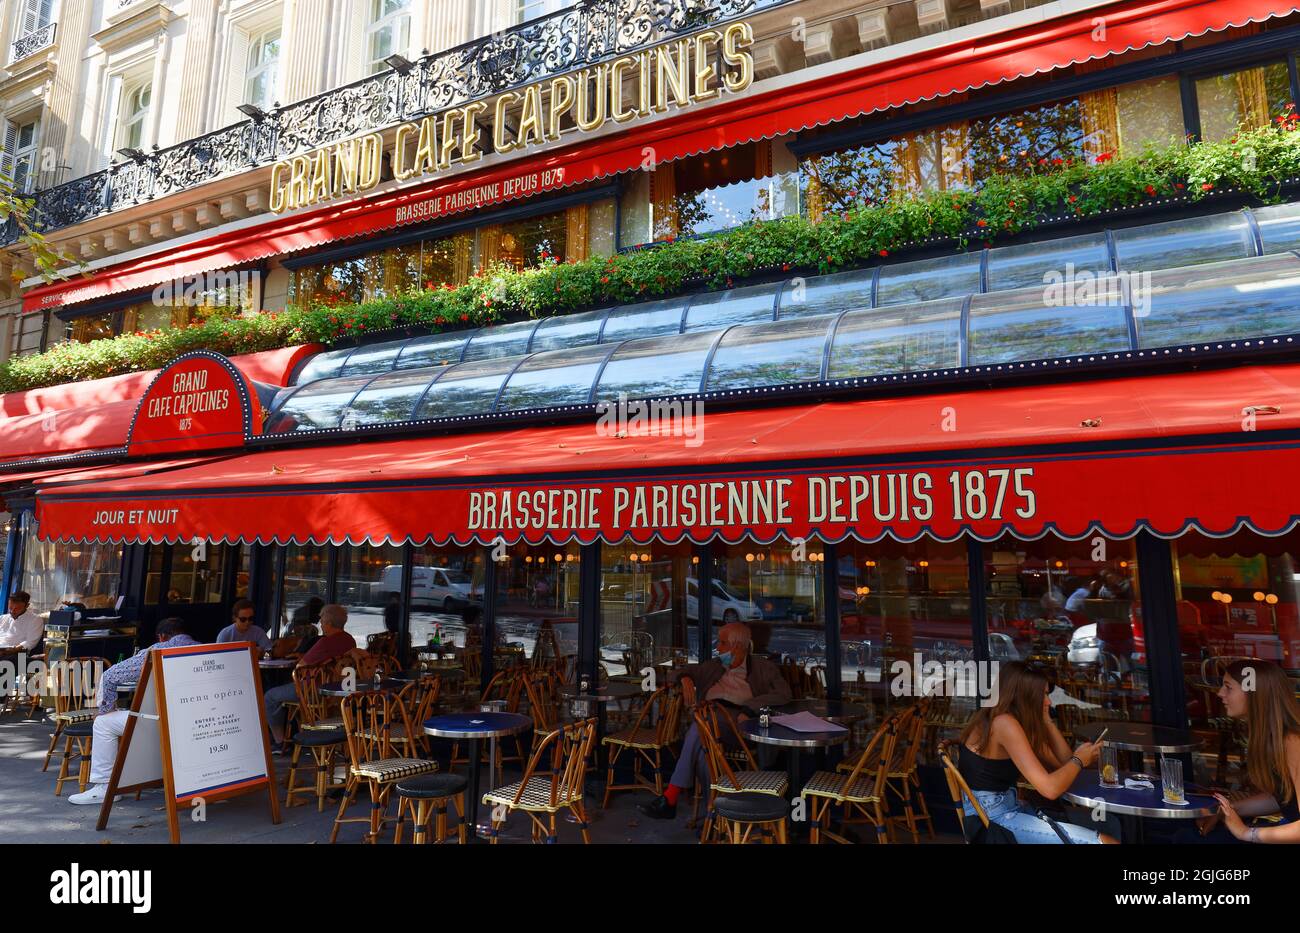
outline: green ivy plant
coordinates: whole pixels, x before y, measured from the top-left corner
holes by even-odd
[[[724,289],[759,275],[831,272],[860,267],[926,241],[951,241],[960,249],[988,245],[1059,216],[1093,217],[1103,211],[1172,198],[1194,202],[1218,191],[1233,190],[1265,203],[1279,200],[1285,184],[1300,178],[1300,120],[1291,107],[1270,126],[1241,133],[1223,142],[1153,148],[1121,158],[1105,152],[1092,161],[1060,159],[1021,165],[982,181],[976,189],[932,193],[851,208],[813,222],[798,216],[752,223],[702,239],[679,239],[611,256],[566,263],[550,258],[523,272],[504,265],[480,271],[464,285],[432,287],[359,303],[320,303],[246,317],[205,320],[187,327],[56,346],[41,354],[0,363],[0,391],[7,392],[156,368],[182,353],[200,347],[231,355],[313,342],[329,345],[403,327],[438,332],[667,297],[695,288]]]

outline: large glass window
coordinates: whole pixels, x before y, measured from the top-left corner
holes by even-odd
[[[1300,530],[1276,537],[1265,537],[1246,530],[1223,538],[1212,538],[1190,531],[1171,542],[1174,561],[1176,607],[1185,681],[1189,725],[1223,733],[1223,740],[1218,745],[1220,775],[1226,762],[1226,752],[1236,746],[1236,735],[1217,696],[1222,669],[1231,659],[1249,657],[1269,660],[1288,670],[1293,677],[1300,677],[1300,563]]]
[[[284,572],[278,601],[281,616],[279,634],[286,637],[296,632],[301,635],[309,628],[316,632],[321,610],[328,598],[328,547],[290,544],[284,547]]]
[[[565,257],[568,231],[566,212],[557,212],[513,222],[483,231],[480,236],[480,266],[485,268],[496,263],[504,263],[518,270],[538,265],[548,260],[562,261]]]
[[[269,110],[277,99],[279,66],[281,50],[281,29],[276,27],[251,38],[245,75],[244,102]]]
[[[610,677],[640,677],[640,670],[678,658],[698,659],[698,560],[689,544],[666,545],[655,542],[643,545],[627,542],[602,548],[600,602],[600,648],[602,665]],[[725,597],[722,590],[715,590],[715,616],[718,612],[716,600]]]
[[[363,544],[339,547],[336,565],[336,601],[348,608],[348,629],[359,646],[365,647],[369,636],[389,631],[396,633],[400,625],[400,600],[403,549],[399,546]]]
[[[841,654],[841,680],[844,696],[869,704],[877,713],[890,711],[894,705],[910,703],[917,677],[925,674],[911,670],[918,664],[972,661],[974,657],[967,552],[964,542],[945,543],[924,538],[906,545],[887,538],[871,545],[849,540],[838,546],[838,569]],[[962,700],[974,709],[976,691],[961,689]]]
[[[1284,114],[1287,103],[1291,101],[1290,83],[1286,65],[1278,62],[1199,79],[1195,83],[1202,138],[1208,141],[1222,141],[1235,135],[1239,129],[1254,129],[1267,125],[1274,117]]]
[[[715,586],[711,594],[711,618],[715,645],[718,627],[731,622],[743,622],[753,630],[753,652],[802,671],[811,682],[824,685],[825,650],[823,573],[824,555],[821,543],[811,542],[799,549],[783,539],[767,545],[749,541],[734,545],[719,545],[714,548],[713,571]],[[714,645],[708,645],[702,653],[710,656]]]
[[[156,546],[150,549],[149,573],[146,582],[146,600],[154,604],[166,603],[170,605],[219,603],[223,600],[222,589],[228,554],[227,546],[212,544],[201,545],[180,544],[167,548]],[[162,584],[161,571],[165,560],[170,565],[165,600],[159,598]]]
[[[146,125],[150,109],[152,92],[151,84],[146,82],[130,88],[124,93],[118,136],[117,149],[131,148],[141,149],[145,139]]]
[[[374,74],[386,68],[385,59],[394,54],[405,54],[409,49],[411,20],[410,9],[410,0],[371,0],[368,25],[366,29],[367,73]]]
[[[33,120],[20,123],[5,121],[4,151],[0,158],[0,173],[10,179],[14,190],[18,192],[28,192],[34,183],[37,166],[38,122]]]
[[[450,641],[459,647],[482,642],[482,612],[486,565],[483,548],[427,545],[414,549],[411,588],[409,595],[411,640],[414,645],[426,644],[436,631],[442,643]]]
[[[561,669],[571,673],[575,667],[571,660],[577,655],[578,635],[579,581],[580,548],[575,542],[567,545],[530,546],[523,543],[511,546],[496,565],[496,630],[499,646],[520,652],[529,659],[537,658],[547,661],[562,659]]]
[[[23,564],[20,585],[32,595],[32,610],[43,615],[67,603],[79,604],[90,609],[108,609],[114,606],[119,592],[122,551],[121,544],[65,543],[41,541],[36,536],[37,527],[32,512],[23,512],[21,522]]]
[[[1049,536],[1029,543],[1009,535],[983,547],[990,655],[995,660],[1031,660],[1052,667],[1057,686],[1052,702],[1064,731],[1081,722],[1103,719],[1150,720],[1146,653],[1134,542],[1111,540],[1097,534],[1076,542]]]

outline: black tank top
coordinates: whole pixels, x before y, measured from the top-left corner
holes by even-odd
[[[1002,793],[1015,786],[1019,780],[1020,774],[1013,760],[1009,758],[1002,760],[986,758],[962,746],[958,766],[959,772],[972,790]]]

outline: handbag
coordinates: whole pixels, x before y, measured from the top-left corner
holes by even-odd
[[[991,821],[986,827],[977,814],[962,814],[962,828],[963,834],[969,844],[1019,844],[1012,832],[1004,827]]]

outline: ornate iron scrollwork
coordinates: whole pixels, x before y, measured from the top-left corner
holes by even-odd
[[[326,145],[564,73],[727,20],[796,2],[792,0],[581,0],[572,7],[425,58],[407,74],[387,71],[274,110],[263,119],[245,121],[149,154],[142,163],[126,163],[35,193],[37,224],[44,231],[70,226],[126,205],[148,201]],[[6,243],[14,237],[0,233]],[[133,0],[119,0],[120,8]]]
[[[24,35],[12,42],[10,61],[14,62],[54,45],[57,23],[51,22]]]

